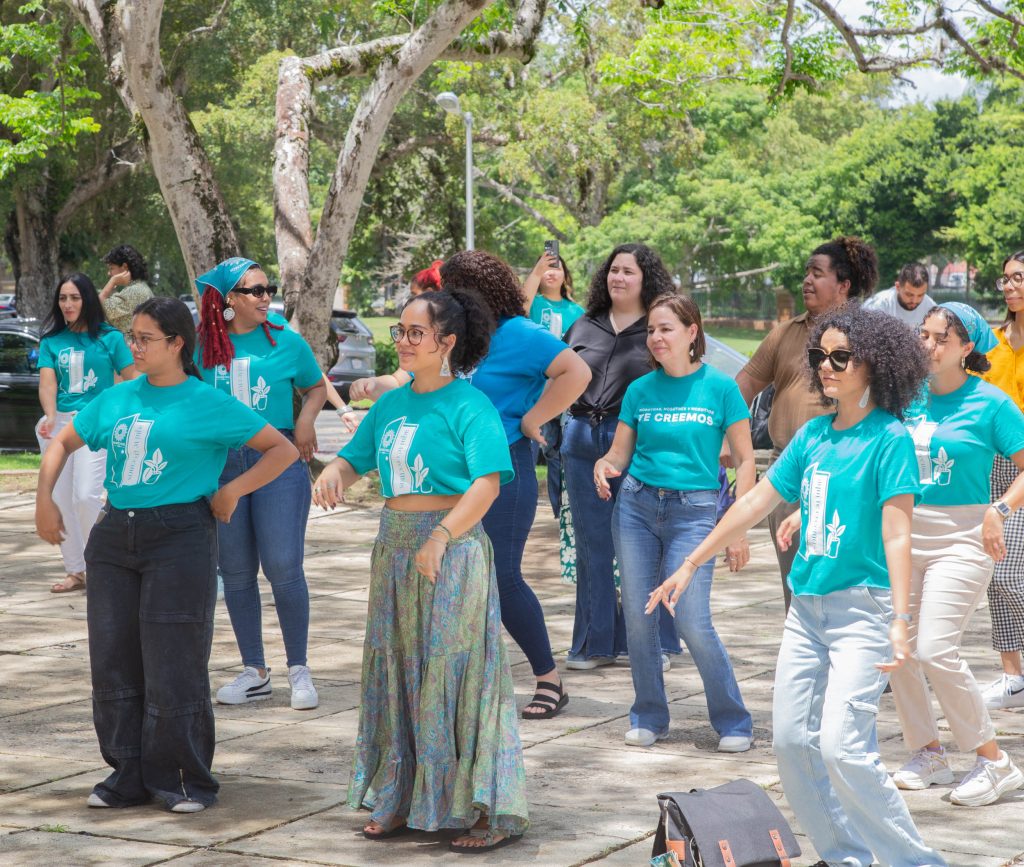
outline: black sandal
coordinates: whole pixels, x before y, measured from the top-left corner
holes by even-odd
[[[554,717],[567,705],[569,698],[561,683],[543,682],[537,684],[537,691],[531,701],[524,708],[521,715],[523,719],[531,719],[542,720]],[[542,689],[558,693],[557,701],[549,696],[540,694]],[[543,713],[526,713],[529,708],[544,708]]]

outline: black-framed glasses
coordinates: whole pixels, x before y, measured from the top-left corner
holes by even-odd
[[[251,295],[258,299],[267,296],[272,298],[278,293],[278,287],[274,285],[259,285],[245,288],[235,288],[233,291],[239,294],[247,295]]]
[[[996,280],[996,286],[1000,291],[1004,291],[1009,287],[1016,289],[1024,289],[1024,271],[1020,271],[1008,276],[1002,276]]]
[[[160,340],[168,340],[178,336],[174,334],[162,336],[153,336],[137,335],[131,332],[127,332],[126,337],[129,343],[133,344],[143,351],[147,350],[150,343]]]
[[[428,331],[418,327],[414,327],[407,329],[403,326],[399,325],[394,325],[389,328],[389,333],[392,340],[397,345],[404,337],[410,345],[415,346],[419,345]],[[437,332],[428,332],[432,334]]]
[[[825,360],[828,360],[833,370],[837,372],[841,372],[846,370],[853,356],[853,352],[848,349],[837,349],[827,352],[822,347],[812,347],[807,350],[808,360],[810,366],[812,370],[817,370]]]

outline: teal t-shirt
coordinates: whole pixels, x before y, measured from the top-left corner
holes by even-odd
[[[767,478],[787,502],[800,501],[801,517],[800,547],[788,579],[794,595],[821,595],[855,586],[890,587],[882,539],[882,505],[894,496],[910,493],[919,500],[920,486],[913,441],[902,423],[878,407],[858,424],[844,431],[834,430],[832,414],[812,419],[801,428],[768,473]]]
[[[114,385],[114,374],[133,364],[133,357],[121,333],[105,323],[96,339],[86,333],[75,332],[66,328],[54,335],[43,339],[40,345],[38,368],[53,368],[57,379],[56,409],[61,412],[73,412],[82,410],[100,393]]]
[[[922,487],[921,504],[939,506],[975,505],[990,503],[989,479],[994,458],[998,454],[1008,458],[1024,448],[1024,416],[1009,396],[994,386],[972,375],[960,388],[946,395],[929,394],[908,412],[907,425],[915,444]]]
[[[533,299],[530,309],[530,319],[544,328],[560,339],[576,320],[585,313],[581,306],[566,298],[555,301],[550,300],[539,293]]]
[[[547,382],[545,371],[557,355],[567,349],[567,345],[548,331],[522,316],[502,319],[491,339],[488,353],[475,370],[464,377],[489,398],[498,410],[509,446],[523,437],[520,427],[522,418],[538,400]]]
[[[201,367],[201,351],[197,347],[195,359],[204,380],[221,391],[231,395],[260,414],[263,419],[277,429],[290,429],[294,427],[292,395],[294,386],[301,389],[311,387],[321,380],[322,374],[310,347],[300,335],[290,329],[272,330],[276,346],[270,343],[263,328],[259,327],[243,335],[233,334],[229,336],[236,352],[229,369],[222,365],[211,368]]]
[[[638,378],[629,385],[623,398],[619,419],[636,432],[636,444],[629,472],[635,478],[647,485],[681,491],[690,491],[718,489],[719,456],[726,429],[735,422],[751,417],[735,380],[704,363],[698,370],[686,376],[674,377],[659,369]]]
[[[117,508],[144,508],[195,501],[216,492],[229,448],[239,448],[267,425],[264,420],[242,403],[191,376],[177,386],[153,387],[144,375],[108,389],[74,417],[75,433],[93,450],[107,449],[105,485],[110,503]]]
[[[464,380],[456,379],[447,386],[425,394],[415,393],[411,383],[386,393],[372,406],[351,440],[338,453],[361,475],[374,468],[379,469],[382,495],[386,498],[407,494],[462,495],[475,479],[495,472],[499,473],[501,485],[513,480],[513,473],[510,455],[498,413],[486,396]]]

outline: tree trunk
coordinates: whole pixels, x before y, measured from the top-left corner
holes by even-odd
[[[13,267],[16,284],[16,305],[20,316],[43,318],[50,309],[53,293],[60,275],[58,258],[59,240],[55,227],[54,215],[48,201],[45,175],[40,185],[28,190],[15,189],[15,206],[5,240]]]

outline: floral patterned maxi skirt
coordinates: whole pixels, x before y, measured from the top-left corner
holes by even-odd
[[[363,658],[360,721],[348,797],[349,807],[371,809],[371,818],[389,829],[405,820],[410,827],[429,831],[470,827],[482,812],[491,816],[491,827],[517,835],[528,827],[525,774],[510,667],[501,632],[499,600],[490,541],[479,524],[449,544],[435,584],[416,572],[414,555],[447,511],[405,513],[384,508],[372,559],[368,617]]]

